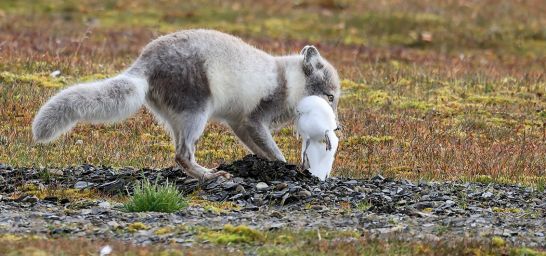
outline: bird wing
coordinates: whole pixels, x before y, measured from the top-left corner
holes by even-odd
[[[330,150],[326,150],[323,155],[322,160],[320,164],[321,168],[324,168],[324,170],[327,170],[325,176],[329,177],[331,172],[337,149],[339,141],[338,137],[337,137],[333,131],[328,131],[327,135],[329,139],[331,147]]]
[[[325,157],[326,151],[324,143],[311,140],[307,148],[306,153],[308,161],[310,167],[309,170],[313,175],[317,177],[321,180],[325,180],[326,177],[329,172],[329,170],[323,163]]]

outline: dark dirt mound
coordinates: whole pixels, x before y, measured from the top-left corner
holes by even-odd
[[[316,183],[319,180],[306,170],[302,171],[299,171],[297,166],[280,161],[269,161],[254,155],[246,155],[243,159],[235,161],[230,164],[223,164],[218,167],[219,170],[227,171],[236,177],[247,178],[251,178],[256,180],[265,182],[276,181],[298,181]]]

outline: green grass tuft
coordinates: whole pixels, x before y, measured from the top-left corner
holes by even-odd
[[[170,213],[175,212],[183,208],[187,207],[188,204],[183,196],[174,185],[168,182],[163,185],[158,185],[156,179],[156,182],[152,184],[149,180],[145,179],[135,186],[134,194],[124,206],[125,210],[129,212],[163,212]]]

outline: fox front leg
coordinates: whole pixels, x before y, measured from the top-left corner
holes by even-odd
[[[281,161],[286,162],[285,158],[273,139],[273,138],[269,130],[265,124],[258,122],[251,122],[244,124],[241,128],[241,136],[238,135],[241,140],[250,140],[250,142],[244,144],[249,144],[254,145],[257,149],[255,153],[270,160],[277,160]]]

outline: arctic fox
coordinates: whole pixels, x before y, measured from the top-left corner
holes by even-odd
[[[195,144],[203,132],[209,119],[225,123],[251,152],[268,159],[286,161],[269,131],[294,120],[296,103],[305,96],[314,95],[326,98],[336,110],[340,93],[339,79],[336,69],[322,57],[314,46],[305,46],[298,55],[272,56],[244,42],[239,38],[213,30],[198,29],[181,31],[157,38],[144,47],[140,55],[130,67],[117,76],[104,80],[75,85],[61,91],[46,102],[37,113],[32,125],[33,139],[38,142],[49,142],[68,131],[78,122],[104,123],[123,120],[134,114],[144,104],[169,131],[175,145],[175,161],[188,175],[203,180],[222,176],[229,177],[228,173],[221,171],[215,172],[198,164],[194,158]]]
[[[332,167],[339,140],[334,131],[339,129],[333,109],[323,98],[316,96],[309,96],[303,98],[298,104],[296,108],[297,114],[296,124],[298,133],[302,138],[302,150],[301,154],[303,167],[311,172],[315,176],[324,181],[330,174]]]

